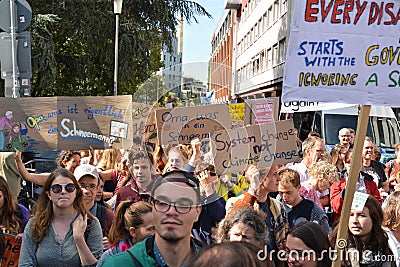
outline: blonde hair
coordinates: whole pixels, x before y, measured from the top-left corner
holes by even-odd
[[[118,167],[118,156],[122,156],[122,154],[120,150],[119,149],[111,148],[109,149],[105,149],[102,155],[102,157],[100,161],[97,165],[97,168],[102,168],[100,169],[106,170],[117,169]]]
[[[311,180],[317,180],[315,181],[325,180],[329,181],[331,184],[338,181],[338,174],[336,168],[331,163],[324,161],[320,161],[310,165],[308,169],[308,173]]]

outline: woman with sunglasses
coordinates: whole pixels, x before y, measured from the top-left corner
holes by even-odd
[[[104,252],[97,265],[100,267],[106,258],[121,252],[124,252],[133,246],[133,245],[147,237],[153,235],[155,230],[153,214],[152,213],[152,207],[148,202],[140,201],[135,203],[132,201],[125,201],[120,203],[117,208],[113,222],[110,230],[109,241],[112,245],[108,250]]]
[[[72,173],[65,169],[60,168],[52,172],[49,176],[45,184],[36,204],[33,209],[33,218],[28,221],[23,237],[19,262],[19,266],[51,266],[55,267],[62,266],[95,266],[103,251],[101,226],[96,218],[86,211],[83,202],[83,195],[82,190]]]

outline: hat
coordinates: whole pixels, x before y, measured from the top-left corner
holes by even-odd
[[[12,111],[6,111],[5,115],[8,116],[12,116],[13,115]]]
[[[75,169],[74,174],[74,175],[78,182],[83,176],[89,175],[95,178],[100,179],[98,172],[95,166],[88,164],[82,164]]]

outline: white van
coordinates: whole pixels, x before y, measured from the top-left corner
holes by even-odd
[[[326,143],[326,147],[329,152],[335,144],[339,143],[338,136],[339,130],[344,127],[356,129],[358,120],[359,106],[350,106],[345,108],[300,112],[294,113],[292,117],[296,127],[300,130],[304,126],[302,118],[308,114],[312,121],[313,122],[308,124],[312,127],[308,130],[319,133]],[[400,143],[399,125],[393,110],[389,107],[383,107],[371,106],[369,122],[366,135],[372,138],[376,146],[379,147],[382,154],[381,161],[384,163],[395,157],[394,152],[394,147],[396,143]]]

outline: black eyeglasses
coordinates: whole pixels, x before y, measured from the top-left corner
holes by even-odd
[[[177,213],[182,214],[186,214],[190,212],[192,207],[193,203],[190,199],[181,199],[177,201],[173,202],[162,201],[154,199],[153,200],[153,205],[155,210],[159,212],[164,213],[168,212],[171,207],[171,205],[173,205]]]
[[[69,183],[65,185],[57,184],[53,184],[51,187],[52,192],[56,194],[61,193],[63,188],[64,188],[66,192],[71,193],[75,191],[76,187],[77,186],[73,183]]]

